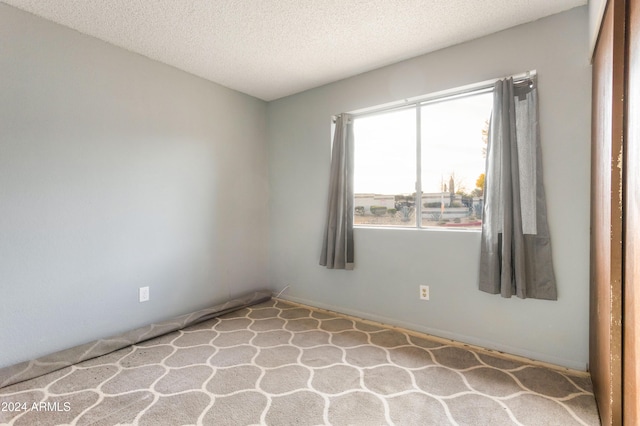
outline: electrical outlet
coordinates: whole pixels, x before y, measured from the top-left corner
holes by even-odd
[[[430,298],[429,286],[425,285],[421,285],[420,288],[420,299],[423,300],[429,300]]]
[[[147,286],[148,287],[143,287],[139,288],[139,302],[144,302],[149,301],[150,296],[149,295],[149,287]]]

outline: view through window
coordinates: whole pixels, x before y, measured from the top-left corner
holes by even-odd
[[[356,117],[354,121],[355,152],[354,209],[354,224],[371,226],[438,227],[449,229],[480,229],[482,218],[484,175],[488,130],[493,98],[492,93],[482,93],[418,104],[394,110]]]

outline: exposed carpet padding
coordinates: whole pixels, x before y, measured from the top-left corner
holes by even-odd
[[[214,425],[246,425],[250,424],[295,425],[328,424],[397,425],[599,425],[599,420],[589,377],[494,356],[397,330],[276,300],[270,300],[58,371],[0,389],[0,422],[15,425],[87,424],[96,425],[130,424],[153,425],[195,424]]]

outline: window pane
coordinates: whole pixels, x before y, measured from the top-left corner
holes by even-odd
[[[422,152],[421,159],[422,206],[422,227],[435,226],[457,228],[480,228],[481,224],[487,133],[492,106],[492,94],[488,93],[425,105],[421,107],[422,124],[421,129]]]
[[[414,108],[365,117],[356,118],[354,122],[355,154],[355,179],[354,184],[355,200],[354,225],[408,226],[416,226],[414,198],[416,174],[416,112]]]

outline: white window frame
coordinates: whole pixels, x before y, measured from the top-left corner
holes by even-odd
[[[414,108],[416,112],[416,178],[415,185],[416,197],[416,222],[414,226],[375,225],[361,224],[354,224],[354,227],[382,229],[386,228],[457,231],[464,231],[479,232],[481,229],[462,228],[446,228],[427,226],[422,226],[422,202],[417,200],[418,195],[422,193],[422,165],[421,108],[422,106],[459,99],[492,92],[495,84],[499,79],[511,77],[516,82],[529,79],[537,74],[537,70],[531,70],[524,73],[501,78],[497,78],[437,92],[421,96],[362,109],[349,112],[354,119],[371,116],[404,109]]]

